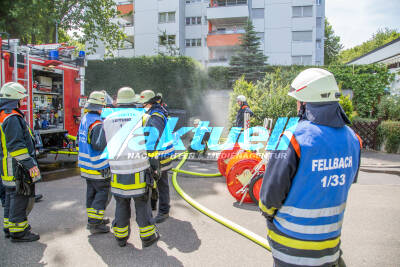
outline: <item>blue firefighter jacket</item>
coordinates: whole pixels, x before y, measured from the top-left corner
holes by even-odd
[[[103,151],[94,149],[91,143],[90,139],[91,135],[89,130],[94,128],[102,123],[102,120],[99,114],[90,112],[83,117],[78,131],[79,141],[79,146],[78,165],[81,169],[82,176],[86,178],[93,179],[101,179],[101,175],[98,171],[110,167],[106,158],[101,156]]]
[[[289,192],[282,206],[275,216],[273,222],[280,231],[290,236],[307,240],[322,240],[339,236],[341,231],[348,192],[358,171],[360,148],[358,139],[353,131],[348,127],[336,128],[315,124],[309,121],[301,121],[293,134],[299,146],[301,153],[300,161]]]
[[[158,131],[158,138],[151,138],[147,139],[146,144],[147,149],[151,164],[154,158],[158,158],[160,165],[162,171],[168,170],[172,168],[172,157],[175,152],[173,144],[173,138],[171,132],[168,128],[167,117],[166,110],[158,104],[154,104],[148,112],[148,119],[143,123],[147,127],[155,127]]]

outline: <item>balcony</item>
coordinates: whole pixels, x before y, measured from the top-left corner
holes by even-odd
[[[121,2],[117,5],[117,9],[121,14],[122,15],[126,15],[132,13],[133,13],[134,7],[133,2],[127,1],[125,2]]]
[[[218,32],[213,32],[208,35],[207,38],[207,46],[210,47],[227,47],[238,46],[240,45],[240,41],[239,37],[243,34],[242,33],[238,33],[222,34],[217,31]]]
[[[120,57],[129,57],[127,58],[133,57],[135,56],[134,49],[135,48],[122,48],[117,50],[115,55],[113,56]]]
[[[244,24],[248,20],[249,16],[249,12],[247,2],[246,4],[215,6],[207,8],[207,18],[212,24],[217,25],[223,25],[229,24],[227,25]]]
[[[207,67],[222,66],[229,66],[229,60],[226,58],[219,58],[217,59],[209,59],[208,64],[207,62]]]
[[[130,36],[134,36],[134,26],[132,25],[126,24],[128,25],[126,25],[123,27],[125,35],[129,37]]]

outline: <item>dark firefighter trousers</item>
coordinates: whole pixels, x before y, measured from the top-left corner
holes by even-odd
[[[168,171],[161,171],[161,176],[159,180],[157,182],[157,187],[159,194],[159,211],[157,211],[161,214],[168,214],[170,209],[170,197],[169,186],[168,175]]]
[[[106,208],[111,198],[110,189],[110,180],[87,180],[87,193],[86,206],[88,218],[88,224],[100,224],[103,222],[104,214]]]
[[[139,227],[140,236],[141,240],[146,240],[156,233],[156,228],[154,224],[154,220],[152,216],[149,193],[146,193],[144,196],[132,198],[134,201],[136,216],[136,221]],[[114,196],[116,201],[115,218],[113,222],[113,227],[114,235],[117,240],[128,240],[130,233],[131,205],[131,197],[126,197]]]
[[[27,218],[33,206],[34,202],[35,189],[35,185],[31,183],[31,196],[28,196],[17,194],[16,189],[11,187],[5,187],[6,194],[5,198],[4,215],[4,232],[9,232],[12,238],[19,238],[25,235],[26,232],[30,231],[30,226]]]

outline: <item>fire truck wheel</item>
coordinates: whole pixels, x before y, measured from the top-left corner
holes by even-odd
[[[260,192],[263,179],[264,173],[260,173],[260,174],[253,178],[249,186],[249,194],[253,202],[257,205],[258,205],[259,201],[259,194]]]
[[[218,164],[218,168],[221,174],[221,175],[226,176],[226,171],[227,165],[231,158],[235,156],[238,152],[240,150],[240,146],[236,143],[234,147],[233,148],[229,150],[225,150],[221,151],[217,162]]]
[[[238,160],[230,169],[226,177],[227,186],[230,193],[237,201],[241,201],[242,197],[243,197],[243,193],[237,191],[244,187],[242,186],[247,184],[249,178],[251,177],[253,169],[259,162],[262,159],[254,157],[250,157],[242,159]],[[251,203],[253,202],[249,194],[247,193],[243,200],[244,203]],[[245,154],[243,153],[235,156],[235,157],[239,158],[240,155]],[[251,154],[253,153],[245,152]]]

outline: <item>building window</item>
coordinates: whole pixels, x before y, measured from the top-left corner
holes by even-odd
[[[186,17],[185,22],[186,20],[186,25],[200,25],[201,23],[201,17]]]
[[[318,28],[322,28],[322,18],[321,17],[317,17],[316,20],[316,27]]]
[[[316,0],[316,5],[321,5],[322,0]]]
[[[226,6],[243,5],[247,5],[247,0],[214,0],[213,5],[213,7]]]
[[[186,0],[185,3],[187,4],[191,4],[195,3],[202,2],[202,0]]]
[[[167,19],[168,23],[174,23],[175,21],[175,12],[168,12],[168,17]]]
[[[197,38],[199,39],[185,39],[185,46],[188,47],[201,47],[201,42],[202,44],[201,40],[202,42],[201,38]]]
[[[312,31],[293,31],[292,34],[292,41],[295,42],[311,42],[312,40]]]
[[[256,8],[252,9],[252,15],[254,19],[264,19],[264,8]]]
[[[295,65],[311,65],[312,63],[312,56],[307,56],[309,55],[305,56],[306,55],[302,56],[292,56],[292,64]]]
[[[175,21],[175,12],[163,12],[159,13],[159,21],[160,25],[162,23],[174,23]]]
[[[159,23],[166,23],[166,19],[167,13],[159,13]]]
[[[313,6],[293,6],[292,9],[292,17],[312,17],[313,15]]]
[[[159,44],[162,45],[166,45],[168,43],[170,45],[175,45],[176,41],[175,42],[176,36],[174,35],[163,35],[159,36]]]

